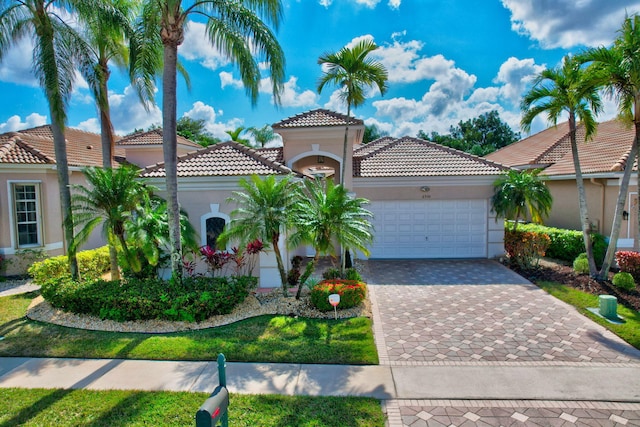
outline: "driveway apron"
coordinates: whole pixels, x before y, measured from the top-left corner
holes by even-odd
[[[640,375],[640,352],[604,328],[581,315],[572,307],[556,299],[499,263],[487,260],[369,260],[362,263],[363,274],[368,283],[374,320],[374,331],[381,364],[399,367],[429,367],[458,366],[462,369],[525,367],[568,369],[596,367],[612,367],[637,368]],[[539,401],[522,401],[444,400],[441,395],[438,400],[399,400],[386,402],[390,426],[492,425],[573,425],[640,425],[640,405],[635,401],[622,408],[611,402],[576,402],[555,400],[541,405]],[[609,385],[593,384],[598,388]],[[458,387],[465,389],[464,381]],[[583,375],[590,375],[586,368]],[[517,382],[518,377],[508,379]]]

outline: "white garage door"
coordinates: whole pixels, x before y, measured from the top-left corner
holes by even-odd
[[[420,201],[381,201],[373,202],[367,207],[374,213],[375,239],[371,251],[370,258],[477,258],[487,257],[487,200],[422,200]]]

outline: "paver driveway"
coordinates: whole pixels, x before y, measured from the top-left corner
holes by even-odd
[[[640,353],[613,334],[579,314],[575,309],[556,299],[510,270],[496,262],[488,260],[371,260],[362,262],[361,270],[368,283],[374,314],[374,329],[381,364],[396,366],[541,366],[563,366],[582,367],[605,366],[631,366],[640,368]],[[400,401],[387,402],[390,425],[405,426],[472,425],[640,425],[640,404],[632,403],[625,407],[618,403],[603,402],[449,401]]]

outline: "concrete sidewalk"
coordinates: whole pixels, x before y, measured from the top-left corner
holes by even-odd
[[[376,366],[240,363],[227,362],[227,384],[231,393],[330,396],[346,395],[371,397],[383,400],[416,399],[554,400],[640,402],[640,367],[636,364],[593,364],[579,366],[575,364],[545,366],[488,364],[476,365],[447,364],[428,366]],[[108,359],[4,358],[0,358],[0,387],[87,389],[99,390],[116,389],[211,392],[218,383],[216,362],[184,362]]]

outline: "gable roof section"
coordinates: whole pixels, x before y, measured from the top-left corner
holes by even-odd
[[[52,133],[50,125],[45,125],[16,132],[11,132],[0,135],[0,163],[21,164],[56,164],[55,152]],[[65,128],[65,134],[68,162],[69,166],[83,167],[88,166],[102,166],[102,148],[100,135],[72,128]],[[116,147],[116,161],[121,161],[124,156],[124,152]]]
[[[508,168],[497,163],[431,142],[411,137],[405,137],[397,139],[386,137],[368,144],[375,144],[368,151],[366,146],[354,151],[354,177],[362,178],[375,177],[397,177],[470,176],[487,176],[500,174]]]
[[[163,128],[158,128],[147,131],[139,132],[124,137],[118,140],[117,145],[120,146],[145,146],[162,145],[163,132]],[[179,135],[177,135],[177,141],[179,145],[182,145],[196,149],[202,148],[202,146],[190,140]]]
[[[345,126],[347,123],[347,116],[336,112],[324,109],[316,109],[299,114],[281,121],[271,126],[275,129],[296,128],[323,127],[340,126]],[[351,126],[365,124],[362,120],[351,117],[349,122]]]
[[[501,149],[486,156],[489,160],[515,167],[519,166],[546,167],[544,174],[549,176],[568,175],[575,175],[571,150],[568,123],[564,122],[556,127],[552,127]],[[634,130],[626,126],[618,120],[612,120],[599,124],[596,133],[591,140],[585,142],[585,132],[583,124],[579,124],[576,132],[581,169],[583,174],[605,173],[621,171],[625,168],[634,136]]]
[[[273,162],[277,162],[284,165],[285,164],[284,160],[283,147],[274,147],[272,148],[264,148],[256,149],[256,152],[263,157]]]
[[[177,171],[178,177],[236,176],[260,175],[271,175],[288,174],[293,171],[280,163],[262,156],[255,150],[234,142],[226,142],[213,145],[177,158]],[[140,173],[142,177],[154,178],[167,176],[163,162],[146,168]]]

